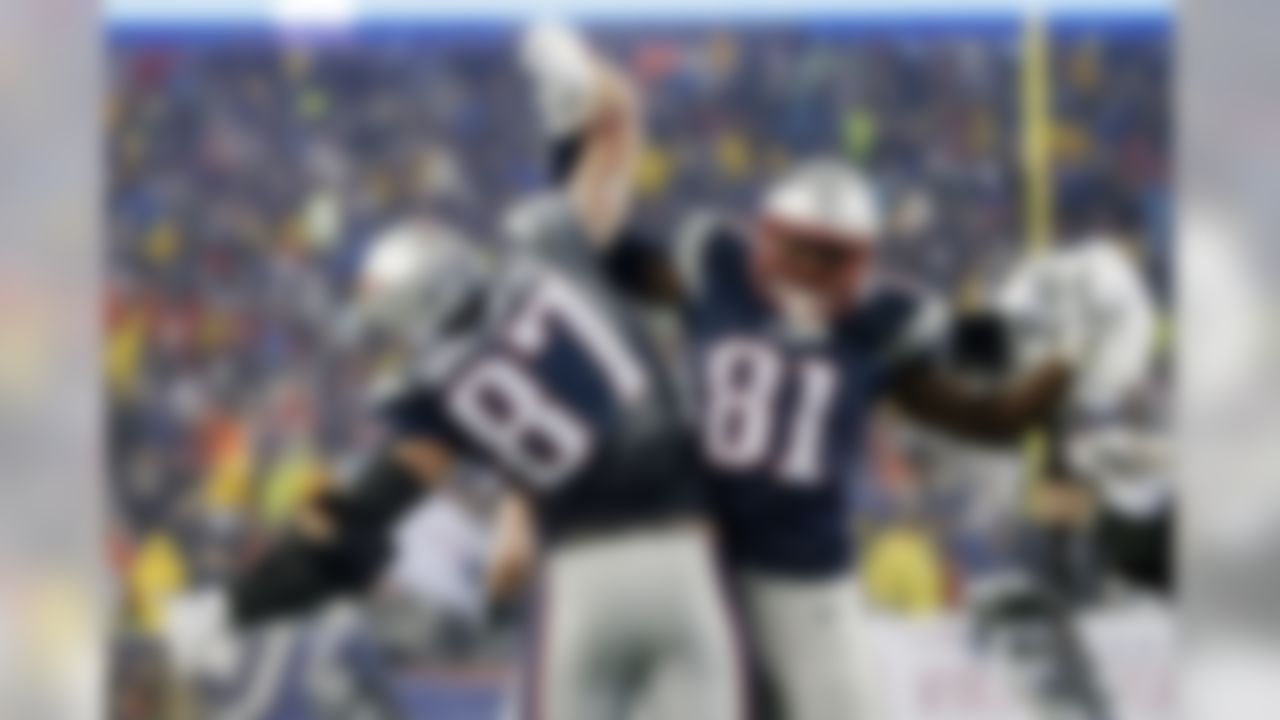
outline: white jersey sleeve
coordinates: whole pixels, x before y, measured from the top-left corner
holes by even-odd
[[[1014,331],[1016,362],[1019,368],[1030,368],[1052,357],[1057,318],[1052,307],[1055,291],[1063,266],[1058,257],[1053,255],[1033,255],[1023,259],[1017,264],[998,290],[996,296],[996,309],[1009,320]]]
[[[1156,320],[1154,304],[1136,268],[1119,247],[1107,240],[1096,238],[1045,255],[1029,258],[1017,267],[998,293],[998,306],[1012,321],[1017,332],[1019,365],[1029,367],[1052,355],[1051,346],[1065,334],[1077,336],[1076,377],[1072,398],[1072,410],[1084,414],[1108,413],[1130,395],[1149,373],[1154,355]]]

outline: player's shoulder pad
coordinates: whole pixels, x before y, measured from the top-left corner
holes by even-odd
[[[1141,289],[1142,283],[1137,265],[1116,242],[1101,237],[1084,240],[1075,250],[1077,269],[1091,285],[1095,293],[1107,295]]]
[[[595,244],[589,239],[571,202],[564,192],[553,189],[530,196],[515,205],[504,219],[504,244],[508,258],[517,260],[534,259],[540,263],[562,268],[569,266],[580,272],[587,272],[596,267],[597,254]]]
[[[564,199],[561,194],[553,190],[546,190],[519,200],[506,211],[501,221],[502,238],[508,248],[517,249],[536,243],[544,228],[557,219],[559,213],[563,213]]]
[[[942,343],[949,323],[949,313],[945,301],[918,284],[895,275],[882,275],[875,280],[864,295],[861,309],[857,316],[860,325],[859,332],[877,348],[884,359],[894,361],[934,350]]]
[[[1002,312],[1015,317],[1023,317],[1034,315],[1043,301],[1042,295],[1044,287],[1050,283],[1053,273],[1059,273],[1062,260],[1058,255],[1037,253],[1024,255],[1017,258],[996,290],[994,305]]]
[[[723,215],[707,208],[702,208],[687,213],[678,224],[674,239],[673,255],[682,283],[695,294],[700,293],[706,284],[706,278],[712,261],[709,256],[716,245],[728,245],[741,242],[739,230]]]

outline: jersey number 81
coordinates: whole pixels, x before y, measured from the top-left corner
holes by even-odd
[[[747,339],[734,339],[718,343],[709,352],[705,369],[708,405],[703,412],[703,450],[717,467],[730,472],[767,472],[789,485],[811,486],[821,479],[827,421],[837,392],[838,376],[829,363],[816,357],[790,361],[766,343]],[[789,384],[795,385],[790,424],[780,432],[778,410],[783,390]]]

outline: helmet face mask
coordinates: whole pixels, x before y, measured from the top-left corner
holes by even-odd
[[[871,182],[840,161],[820,159],[804,163],[778,180],[765,195],[753,244],[755,269],[770,296],[782,301],[786,315],[801,307],[807,323],[828,321],[855,301],[869,272],[880,233],[879,209]]]
[[[824,315],[837,314],[856,298],[873,257],[870,244],[859,240],[847,241],[766,219],[760,223],[755,241],[757,267],[769,289],[783,292],[791,296],[802,295]]]

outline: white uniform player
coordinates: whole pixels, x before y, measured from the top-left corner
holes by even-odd
[[[987,382],[1006,382],[1041,353],[1041,334],[1074,336],[1080,348],[1075,385],[1057,426],[1069,434],[1068,471],[1093,481],[1104,476],[1105,449],[1117,442],[1115,426],[1098,427],[1097,422],[1114,417],[1151,374],[1155,325],[1153,305],[1133,262],[1110,238],[1094,237],[1028,259],[1018,266],[997,293],[996,312],[986,316],[1001,348],[955,348],[958,361]],[[1060,602],[1040,587],[1022,551],[1025,462],[1019,444],[1001,448],[979,447],[945,435],[912,432],[917,470],[932,493],[949,496],[952,526],[978,545],[976,565],[966,580],[967,599],[982,634],[1008,663],[1008,669],[1036,715],[1047,717],[1109,718],[1108,704],[1092,675],[1092,668]],[[1134,501],[1136,483],[1100,488],[1102,498],[1123,495]]]

